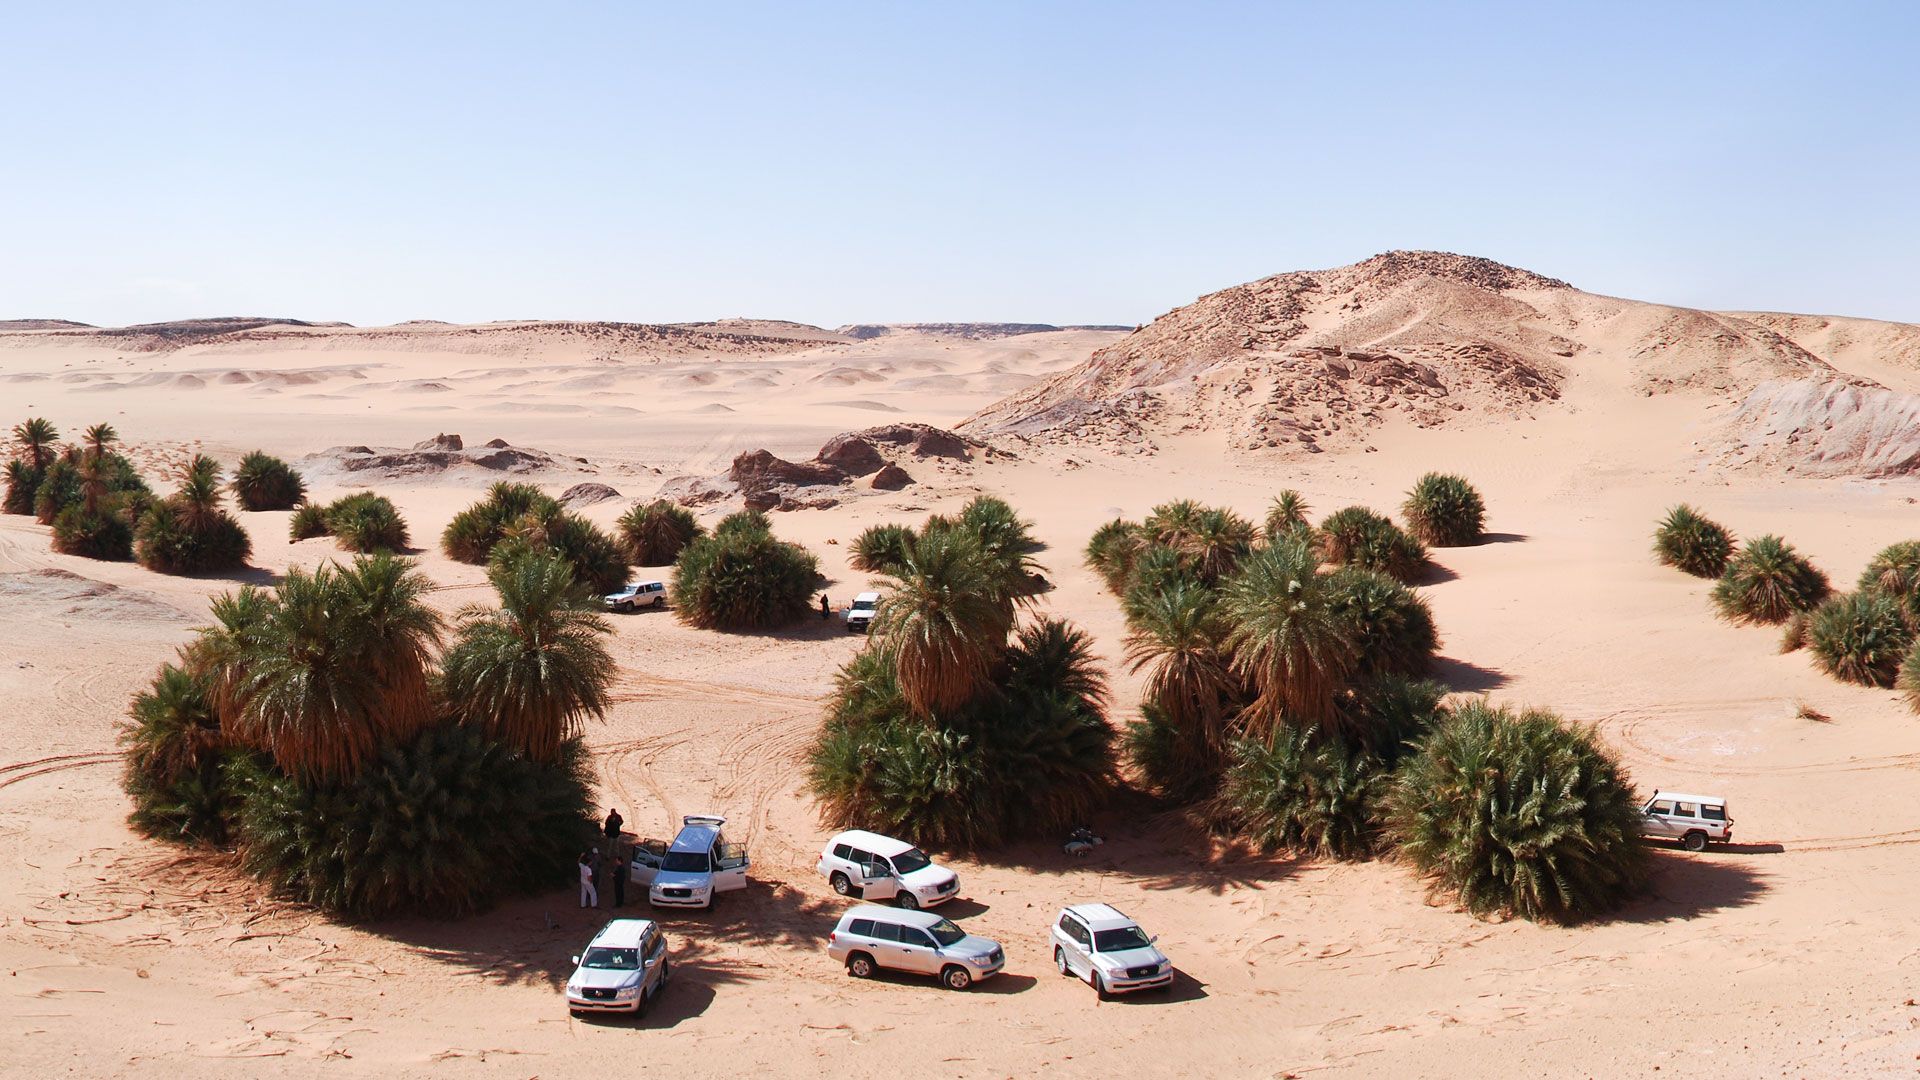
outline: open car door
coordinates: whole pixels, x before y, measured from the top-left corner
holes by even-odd
[[[746,888],[749,859],[745,845],[722,842],[716,846],[714,865],[714,888],[716,892],[740,890]]]
[[[663,841],[649,838],[640,841],[634,845],[630,855],[629,866],[629,878],[632,883],[650,887],[654,881],[669,846]]]

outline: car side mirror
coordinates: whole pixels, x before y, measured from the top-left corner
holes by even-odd
[[[576,966],[580,963],[582,957],[575,955],[570,958],[570,962]]]
[[[1155,945],[1159,939],[1157,935],[1149,936],[1149,945]]]

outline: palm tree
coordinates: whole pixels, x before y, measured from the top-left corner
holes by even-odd
[[[1298,533],[1311,528],[1308,516],[1311,509],[1299,491],[1289,489],[1283,491],[1271,501],[1264,527],[1269,541],[1275,541],[1285,536]]]
[[[1195,570],[1208,581],[1216,581],[1230,573],[1244,555],[1251,550],[1254,537],[1254,526],[1229,510],[1205,509],[1194,518],[1181,546],[1188,555]]]
[[[1223,588],[1223,610],[1232,627],[1227,640],[1234,653],[1234,669],[1258,694],[1244,717],[1249,726],[1267,733],[1284,721],[1329,726],[1338,723],[1336,697],[1357,664],[1351,618],[1336,609],[1326,577],[1318,572],[1318,559],[1303,542],[1287,539],[1252,553]]]
[[[673,563],[688,543],[703,534],[703,530],[690,511],[664,499],[658,499],[650,503],[635,505],[617,520],[616,527],[627,554],[636,565],[659,566]]]
[[[1143,526],[1149,538],[1160,544],[1183,549],[1196,532],[1198,522],[1205,509],[1199,504],[1191,500],[1177,500],[1154,507]]]
[[[1130,611],[1124,658],[1132,673],[1149,672],[1142,695],[1170,724],[1216,755],[1225,753],[1226,708],[1240,689],[1224,646],[1229,631],[1215,593],[1198,583],[1176,579],[1164,588],[1146,593]]]
[[[44,471],[54,459],[54,447],[58,438],[58,431],[50,422],[42,418],[30,418],[12,428],[12,439],[35,471]]]
[[[420,602],[430,583],[399,559],[360,559],[347,571],[328,565],[311,574],[292,569],[270,598],[248,597],[218,613],[224,626],[231,617],[236,625],[232,632],[218,632],[205,648],[209,659],[222,665],[213,682],[217,699],[233,703],[229,727],[237,738],[267,750],[285,772],[304,777],[339,777],[356,773],[386,741],[411,735],[431,720],[430,702],[425,690],[425,668],[430,647],[438,643],[439,619]]]
[[[274,611],[276,600],[274,594],[250,585],[214,598],[210,606],[215,625],[200,628],[195,639],[183,651],[184,666],[207,679],[209,696],[223,723],[231,726],[236,722],[241,706],[240,690],[245,680],[247,657],[262,651],[259,635]]]
[[[208,528],[219,513],[222,499],[221,470],[217,461],[205,455],[195,454],[183,468],[178,496],[183,520],[191,531],[199,532]]]
[[[461,721],[537,761],[555,762],[568,740],[578,734],[583,717],[604,718],[616,665],[603,643],[609,630],[595,597],[576,581],[567,560],[555,553],[531,551],[489,566],[488,576],[499,596],[500,608],[473,606],[461,611],[456,641],[443,660],[442,693]]]
[[[91,458],[97,461],[103,458],[109,445],[118,441],[118,433],[111,424],[103,422],[90,426],[84,433],[84,442]]]
[[[930,529],[902,544],[900,567],[885,574],[894,585],[881,602],[873,626],[877,645],[892,663],[902,694],[913,711],[924,718],[960,708],[977,697],[988,685],[992,667],[1004,651],[1012,623],[1012,607],[1000,566],[985,555],[973,535],[956,529]]]

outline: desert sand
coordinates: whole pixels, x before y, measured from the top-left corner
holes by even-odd
[[[1659,849],[1653,892],[1611,920],[1567,928],[1477,920],[1429,897],[1405,867],[1276,859],[1217,847],[1133,797],[1092,823],[1108,842],[1082,861],[1045,842],[955,862],[964,892],[945,913],[1008,946],[1008,973],[962,995],[906,978],[853,982],[822,953],[840,902],[812,870],[825,830],[801,785],[799,765],[834,670],[862,644],[833,621],[752,637],[697,631],[655,612],[614,619],[619,704],[590,730],[607,804],[656,835],[691,811],[726,813],[753,855],[753,886],[707,914],[663,913],[679,965],[674,986],[643,1022],[570,1021],[559,993],[569,959],[603,918],[562,888],[468,920],[341,925],[274,898],[220,864],[138,836],[125,825],[114,735],[130,696],[232,586],[338,556],[327,539],[288,543],[285,513],[244,514],[257,568],[235,579],[186,579],[51,553],[44,526],[0,516],[0,1071],[8,1075],[214,1076],[856,1075],[1794,1076],[1911,1072],[1920,1058],[1917,927],[1920,722],[1893,693],[1839,684],[1777,646],[1778,632],[1717,621],[1700,582],[1654,564],[1648,534],[1667,505],[1689,500],[1744,535],[1779,531],[1844,585],[1882,545],[1912,537],[1920,483],[1873,416],[1902,416],[1920,382],[1920,330],[1843,318],[1699,312],[1594,296],[1535,275],[1405,258],[1216,293],[1143,329],[973,333],[955,324],[867,335],[752,320],[681,327],[532,323],[354,328],[266,322],[117,331],[55,326],[0,331],[0,416],[44,415],[66,432],[110,420],[155,481],[193,449],[226,460],[261,447],[305,468],[319,498],[371,484],[400,504],[448,611],[484,595],[481,571],[443,558],[431,541],[497,475],[477,466],[389,477],[341,470],[330,446],[406,447],[442,432],[543,450],[552,461],[525,476],[553,492],[589,480],[621,492],[584,510],[601,522],[683,478],[717,477],[746,449],[803,460],[835,433],[899,420],[956,428],[997,448],[892,492],[834,487],[835,506],[775,513],[775,530],[818,553],[838,603],[866,584],[844,557],[857,531],[1000,493],[1034,521],[1051,590],[1042,605],[1092,631],[1113,673],[1116,723],[1134,715],[1140,681],[1120,667],[1121,612],[1079,555],[1097,525],[1184,496],[1258,515],[1281,487],[1302,489],[1318,515],[1355,502],[1394,511],[1411,480],[1434,467],[1468,475],[1488,498],[1492,543],[1434,552],[1443,572],[1424,588],[1445,638],[1441,678],[1461,692],[1550,707],[1597,728],[1643,789],[1711,790],[1730,798],[1739,844],[1698,854]],[[1169,994],[1105,1002],[1051,970],[1044,930],[1063,902],[1113,902],[1155,932],[1183,974]]]

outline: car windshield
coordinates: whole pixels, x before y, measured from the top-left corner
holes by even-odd
[[[940,947],[948,947],[958,943],[966,937],[965,932],[952,922],[943,918],[928,928]]]
[[[912,873],[932,865],[931,861],[923,852],[916,848],[911,848],[892,857],[892,862],[897,873],[904,875]]]
[[[662,861],[659,869],[664,872],[693,873],[704,873],[709,871],[709,855],[704,852],[669,852]]]
[[[588,949],[581,962],[583,968],[616,970],[634,970],[638,968],[638,955],[636,949],[620,948],[593,947]]]
[[[875,607],[875,602],[871,601],[855,601],[852,606],[852,610],[857,611],[872,611]]]
[[[1122,928],[1097,931],[1094,935],[1095,951],[1104,953],[1146,948],[1150,944],[1144,932],[1136,925]]]

